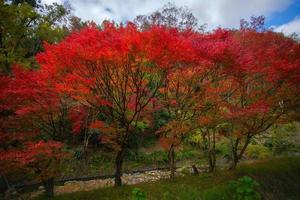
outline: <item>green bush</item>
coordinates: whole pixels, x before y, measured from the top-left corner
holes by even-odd
[[[190,158],[195,157],[195,155],[194,151],[190,150],[185,150],[181,151],[180,150],[177,154],[176,152],[176,159],[179,160],[189,159]]]
[[[260,200],[261,198],[260,194],[256,191],[256,189],[259,185],[257,182],[250,177],[246,176],[242,176],[244,177],[240,178],[236,181],[231,181],[229,186],[232,192],[234,200]]]
[[[83,157],[83,150],[81,149],[75,149],[74,152],[74,158],[77,160],[81,160]]]
[[[145,153],[136,151],[128,151],[126,155],[127,160],[135,162],[144,162],[146,161],[146,157],[147,155]]]
[[[160,128],[160,127],[167,123],[170,118],[170,115],[168,111],[166,110],[168,109],[163,108],[155,112],[154,113],[154,128],[153,126],[154,130],[156,130]]]
[[[222,157],[224,158],[225,157],[230,157],[231,155],[231,151],[228,144],[224,141],[219,141],[221,142],[217,142],[216,145],[216,153]]]
[[[296,143],[295,140],[297,131],[297,127],[295,123],[288,123],[290,124],[280,125],[279,125],[272,127],[271,132],[271,137],[269,142],[270,144],[269,145],[271,148],[274,154],[280,154],[297,151]]]
[[[134,188],[132,192],[132,200],[147,200],[145,193],[138,188]]]
[[[91,164],[99,166],[100,165],[104,163],[110,162],[111,161],[111,157],[110,159],[109,157],[99,153],[100,154],[96,154],[92,155],[91,160]]]
[[[157,163],[162,164],[167,162],[168,160],[167,152],[163,151],[157,151],[150,154],[146,154],[142,152],[134,151],[129,151],[126,156],[127,160],[134,162],[145,163]]]
[[[271,155],[271,151],[266,147],[262,145],[256,144],[257,145],[250,144],[247,149],[246,152],[246,156],[253,159],[263,159],[269,157]]]
[[[150,136],[143,138],[144,139],[140,142],[143,143],[140,145],[146,148],[148,148],[154,146],[158,139],[157,136]]]
[[[147,156],[147,161],[151,163],[157,163],[161,164],[169,162],[168,161],[168,156],[166,151],[157,151],[152,153],[148,155]]]
[[[148,154],[146,154],[143,152],[133,151],[129,151],[126,155],[127,160],[134,162],[145,163],[149,164],[152,163],[163,164],[168,162],[168,156],[166,151],[156,151],[152,153]],[[176,152],[176,159],[179,160],[189,159],[190,158],[195,157],[195,152],[191,150],[182,150],[184,151],[180,151]]]

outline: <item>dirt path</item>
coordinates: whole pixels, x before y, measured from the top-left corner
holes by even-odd
[[[84,181],[69,181],[64,183],[64,185],[60,186],[55,186],[54,191],[55,195],[58,195],[67,193],[71,193],[81,191],[88,191],[106,187],[111,187],[115,184],[113,178],[108,178],[106,179],[100,179]],[[125,185],[131,185],[141,183],[157,181],[157,180],[164,179],[168,178],[170,174],[169,171],[163,170],[152,170],[154,171],[149,171],[141,173],[125,174],[122,176],[122,180]],[[44,191],[44,187],[40,186],[38,191],[37,191],[30,193],[30,197],[32,198],[42,194]],[[183,175],[180,173],[178,173],[178,175]]]

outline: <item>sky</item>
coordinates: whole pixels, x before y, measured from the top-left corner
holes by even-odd
[[[133,20],[138,15],[150,14],[169,2],[174,3],[178,6],[187,6],[198,19],[200,24],[207,24],[209,29],[212,29],[217,27],[232,28],[239,26],[240,19],[248,19],[252,16],[264,15],[266,18],[266,26],[274,29],[274,31],[281,32],[287,35],[295,32],[300,34],[300,0],[170,0],[91,0],[42,0],[43,3],[51,4],[51,3],[56,2],[62,4],[66,1],[68,1],[72,8],[73,8],[72,13],[84,20],[92,20],[99,23],[106,19],[118,22],[124,22]]]

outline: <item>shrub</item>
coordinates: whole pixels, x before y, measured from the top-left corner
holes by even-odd
[[[126,155],[126,157],[129,161],[138,162],[145,162],[147,158],[146,159],[147,155],[145,153],[136,151],[128,151]]]
[[[74,158],[77,160],[81,160],[83,157],[83,150],[81,149],[75,149],[74,152]]]
[[[238,179],[237,181],[231,181],[230,183],[230,187],[232,191],[233,197],[234,200],[260,200],[261,198],[260,194],[256,191],[256,189],[259,185],[257,182],[250,177],[246,176],[242,176],[244,177]]]
[[[216,150],[217,154],[224,158],[225,157],[230,157],[231,155],[231,151],[228,144],[223,140],[224,141],[221,141],[217,143],[216,144]]]
[[[150,154],[146,154],[142,152],[134,151],[129,151],[126,156],[127,156],[126,158],[130,161],[142,163],[156,163],[163,164],[167,162],[168,161],[167,152],[163,151],[157,151]]]
[[[271,155],[271,151],[266,147],[262,145],[256,144],[258,145],[254,145],[252,144],[248,146],[246,153],[247,157],[254,159],[263,159],[269,157]]]
[[[91,160],[91,164],[98,166],[103,163],[106,163],[111,161],[111,159],[109,157],[99,153],[97,154],[92,155]]]
[[[168,156],[166,151],[156,151],[152,153],[148,154],[143,153],[143,152],[134,151],[130,151],[126,153],[126,158],[130,161],[142,163],[148,163],[148,164],[152,163],[163,164],[168,162]],[[195,152],[194,152],[191,150],[184,150],[182,151],[178,151],[176,154],[176,159],[179,160],[189,159],[190,158],[195,157]]]
[[[296,124],[292,123],[288,124],[277,126],[272,127],[271,132],[271,145],[270,145],[274,154],[282,154],[288,152],[292,152],[297,150],[296,145],[295,139],[297,131],[297,129]]]
[[[134,188],[132,192],[132,200],[147,200],[145,193],[138,188]]]
[[[191,158],[195,156],[195,153],[191,150],[185,150],[181,151],[178,151],[176,154],[176,159],[180,160],[187,159]]]
[[[152,163],[156,163],[163,164],[168,162],[168,157],[167,152],[163,151],[157,151],[152,153],[148,155],[147,156],[147,161]]]

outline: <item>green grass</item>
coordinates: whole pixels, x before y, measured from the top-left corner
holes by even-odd
[[[58,200],[120,200],[131,199],[132,195],[132,191],[136,186],[146,193],[148,200],[200,200],[232,200],[232,194],[229,190],[229,181],[234,180],[245,175],[250,176],[260,184],[259,191],[263,198],[269,200],[300,200],[300,158],[295,158],[289,157],[287,158],[278,158],[262,161],[258,161],[248,164],[241,165],[234,171],[221,171],[211,174],[204,174],[197,176],[193,176],[177,177],[174,181],[168,180],[163,180],[153,183],[146,183],[137,185],[125,186],[118,188],[105,188],[87,192],[79,192],[57,196],[53,199]],[[46,200],[46,197],[40,197],[36,200]]]

